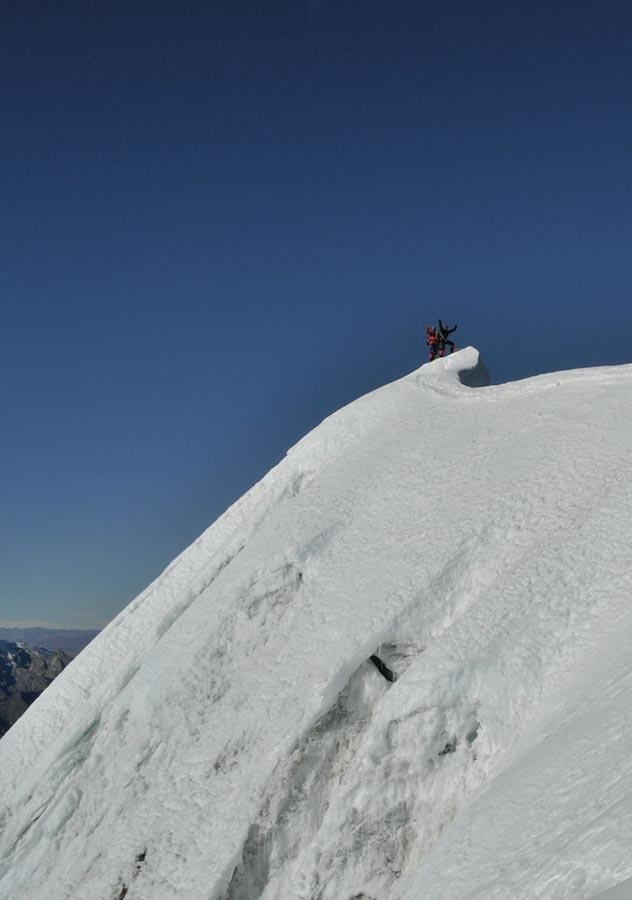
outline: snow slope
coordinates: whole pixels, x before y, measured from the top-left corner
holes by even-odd
[[[354,402],[325,421],[191,546],[91,643],[0,742],[0,898],[101,900],[441,900],[632,897],[632,814],[632,540],[632,423],[632,366],[557,373],[491,388],[476,351],[470,347]],[[398,678],[389,682],[368,658],[376,655]]]

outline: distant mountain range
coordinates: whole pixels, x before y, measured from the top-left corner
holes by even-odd
[[[94,629],[89,630],[71,629],[50,629],[38,627],[16,628],[0,628],[0,641],[6,641],[24,645],[35,648],[44,648],[50,651],[61,650],[72,656],[76,656],[99,632]]]
[[[98,630],[60,629],[49,629],[38,627],[23,628],[0,628],[0,737],[2,737],[27,708],[82,649],[98,634]]]
[[[32,649],[8,641],[0,640],[0,737],[2,737],[27,708],[71,661],[72,657],[62,650],[49,651],[44,648]]]

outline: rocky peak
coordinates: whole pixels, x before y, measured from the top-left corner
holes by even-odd
[[[0,640],[0,738],[23,713],[28,707],[69,663],[73,657],[61,650],[51,651],[41,647],[32,648],[8,641]]]

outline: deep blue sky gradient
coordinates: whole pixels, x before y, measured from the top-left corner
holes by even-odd
[[[457,342],[479,347],[496,383],[554,369],[630,362],[632,259],[632,10],[630,2],[458,2],[451,0],[420,2],[265,2],[4,0],[0,5],[1,333],[0,619],[91,626],[109,619],[227,506],[265,473],[302,434],[342,404],[413,369],[424,359],[423,326],[438,316],[458,323]]]

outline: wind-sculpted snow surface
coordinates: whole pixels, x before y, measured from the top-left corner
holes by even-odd
[[[358,400],[325,421],[190,547],[81,654],[0,742],[0,897],[59,900],[469,900],[598,897],[632,878],[632,537],[632,366],[559,373],[492,388],[475,350],[469,348]]]

